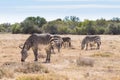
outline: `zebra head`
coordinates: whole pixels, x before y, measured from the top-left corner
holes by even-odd
[[[26,57],[27,59],[28,54],[27,53],[27,49],[22,49],[21,54],[21,62],[25,62]]]
[[[22,49],[21,54],[21,62],[24,62],[28,55],[27,54],[27,48],[26,50],[25,45],[24,47],[22,43],[20,46],[19,44],[19,48],[21,48]]]

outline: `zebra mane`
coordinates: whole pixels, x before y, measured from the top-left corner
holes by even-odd
[[[23,48],[24,49],[29,50],[30,49],[32,45],[30,37],[25,41]]]

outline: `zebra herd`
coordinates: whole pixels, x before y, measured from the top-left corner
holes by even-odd
[[[48,63],[50,62],[50,59],[51,53],[55,53],[54,50],[54,48],[58,48],[57,49],[59,53],[62,46],[65,48],[67,47],[71,47],[71,38],[69,37],[61,37],[56,35],[52,35],[48,33],[44,34],[35,34],[37,33],[33,34],[30,36],[28,38],[25,42],[23,46],[18,46],[22,49],[21,52],[21,61],[24,62],[28,55],[28,53],[27,53],[30,48],[32,48],[35,58],[34,62],[35,61],[38,61],[38,45],[42,44],[44,45],[48,45],[45,49],[47,55],[46,60],[45,62]],[[92,46],[96,44],[97,44],[97,48],[95,49],[100,49],[101,41],[101,40],[100,36],[94,35],[89,35],[87,36],[82,40],[81,45],[81,50],[83,50],[86,46],[86,51],[88,48],[88,46],[89,44],[92,50]]]

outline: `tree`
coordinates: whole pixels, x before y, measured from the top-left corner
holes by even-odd
[[[44,25],[43,26],[42,28],[43,32],[54,34],[57,34],[58,33],[57,29],[57,25],[56,25],[51,22],[48,23]]]
[[[0,25],[0,32],[5,32],[5,28],[4,27]]]
[[[27,17],[21,24],[22,29],[23,33],[41,33],[42,32],[41,29],[44,24],[48,22],[43,18],[41,17]]]
[[[51,21],[44,25],[43,25],[42,29],[45,33],[46,32],[53,34],[64,34],[68,33],[68,27],[66,23],[60,19],[56,19],[56,20]]]
[[[106,29],[107,28],[101,27],[96,27],[96,34],[104,34]]]
[[[0,24],[0,32],[11,32],[11,24],[9,23],[2,23],[4,24]]]
[[[120,34],[120,25],[119,24],[115,24],[111,23],[113,24],[109,24],[108,28],[108,32],[106,33],[111,34],[115,34],[113,35],[117,34]]]
[[[47,23],[46,19],[41,17],[37,16],[35,20],[35,24],[38,25],[39,29],[40,28],[45,24]]]
[[[75,22],[79,22],[79,17],[73,16],[65,16],[64,21],[68,21]]]
[[[110,20],[113,22],[120,22],[120,18],[116,17],[114,17]]]
[[[84,34],[82,33],[92,35],[96,33],[96,28],[95,30],[94,22],[87,19],[85,19],[84,22],[80,23],[79,26],[81,29],[79,30],[84,30],[80,33]],[[83,31],[84,31],[84,32],[83,33]]]
[[[67,16],[64,18],[64,22],[66,22],[69,26],[72,30],[73,29],[77,26],[78,26],[79,22],[79,17],[73,16]]]
[[[21,33],[21,29],[22,31],[20,24],[18,23],[14,23],[16,24],[11,25],[11,29],[13,34],[20,33]]]
[[[103,27],[107,26],[107,21],[105,19],[101,18],[102,19],[97,19],[95,22],[96,27]]]

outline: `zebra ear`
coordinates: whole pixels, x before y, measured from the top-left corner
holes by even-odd
[[[20,43],[19,48],[23,49],[23,44],[21,44]]]

